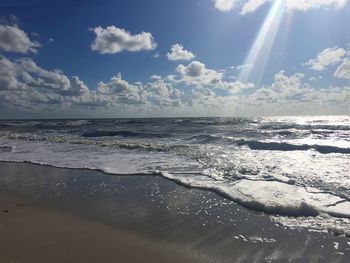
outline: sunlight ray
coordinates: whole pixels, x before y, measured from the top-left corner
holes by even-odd
[[[264,73],[271,51],[273,45],[278,31],[280,27],[283,16],[285,12],[286,0],[276,0],[272,5],[270,10],[256,38],[244,63],[244,65],[250,65],[250,67],[242,67],[238,77],[238,80],[242,82],[252,81],[253,79],[256,84],[260,84],[261,79]]]

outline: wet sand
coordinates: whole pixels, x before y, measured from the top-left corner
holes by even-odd
[[[0,262],[194,262],[346,262],[350,255],[349,239],[329,233],[320,233],[310,232],[305,229],[292,230],[276,224],[268,215],[246,209],[214,193],[195,189],[189,189],[160,177],[138,176],[113,176],[94,171],[63,169],[24,163],[0,163]]]
[[[100,222],[54,210],[13,194],[0,193],[1,202],[0,227],[0,262],[112,262],[208,262],[205,258],[201,258],[188,252],[181,248],[154,242],[141,237]]]

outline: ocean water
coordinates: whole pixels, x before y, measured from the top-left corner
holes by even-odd
[[[199,188],[215,192],[245,207],[268,215],[278,223],[292,228],[305,227],[313,231],[333,231],[350,237],[350,116],[322,116],[318,117],[275,117],[253,118],[178,118],[156,119],[102,119],[80,120],[0,120],[0,161],[9,161],[38,163],[59,167],[92,169],[118,175],[138,175],[161,176],[189,187]]]

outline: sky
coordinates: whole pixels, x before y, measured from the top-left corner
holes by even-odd
[[[348,0],[163,0],[95,1],[0,0],[0,118],[46,118],[143,117],[222,116],[297,115],[350,115],[350,4]]]

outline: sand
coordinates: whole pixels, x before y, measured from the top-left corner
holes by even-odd
[[[44,206],[12,194],[0,193],[1,204],[0,223],[0,262],[6,263],[15,262],[125,262],[206,262],[205,258],[200,259],[194,255],[187,252],[183,249],[165,245],[147,240],[141,237],[100,222],[54,210]]]
[[[335,236],[331,233],[312,232],[302,228],[293,230],[277,224],[268,215],[248,210],[212,192],[186,188],[160,177],[140,176],[113,176],[94,171],[63,169],[25,163],[0,163],[0,262],[172,262],[338,262],[346,262],[350,255],[350,240],[342,236]]]

